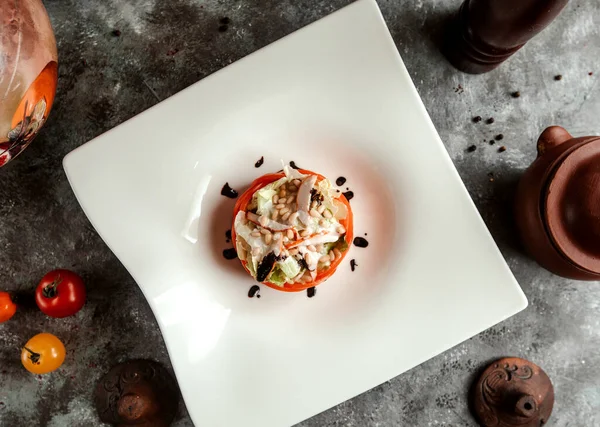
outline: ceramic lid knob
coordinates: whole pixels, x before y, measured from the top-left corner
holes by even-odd
[[[516,358],[503,358],[489,365],[474,385],[471,392],[472,408],[481,426],[489,427],[536,427],[543,426],[548,420],[552,411],[554,400],[554,393],[552,384],[549,378],[541,368],[533,363],[524,359]]]
[[[130,393],[120,397],[117,404],[117,412],[120,418],[121,418],[125,421],[130,421],[132,425],[136,421],[151,418],[157,411],[157,406],[153,404],[154,396],[150,396],[149,393],[140,394],[138,393]]]
[[[550,126],[543,131],[539,138],[537,142],[537,150],[538,156],[544,155],[548,151],[553,148],[573,138],[571,134],[567,130],[562,127],[558,126]]]
[[[179,400],[178,389],[173,378],[161,364],[147,360],[135,360],[122,363],[112,367],[110,371],[101,378],[95,390],[95,402],[100,419],[104,422],[123,427],[133,425],[141,427],[166,427],[171,424],[175,416]]]

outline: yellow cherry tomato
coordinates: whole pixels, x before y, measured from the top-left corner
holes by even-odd
[[[31,338],[22,349],[21,356],[21,360],[24,367],[29,371],[35,374],[43,374],[51,372],[59,368],[62,364],[65,358],[66,351],[62,342],[55,336],[49,333],[40,333]]]

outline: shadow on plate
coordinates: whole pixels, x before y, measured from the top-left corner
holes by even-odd
[[[232,229],[233,215],[233,211],[236,199],[231,199],[221,196],[217,203],[211,206],[212,209],[207,213],[210,219],[209,226],[209,245],[211,254],[215,263],[224,269],[233,274],[238,278],[241,276],[249,277],[247,273],[243,268],[237,256],[232,259],[226,259],[225,255],[225,251],[232,250],[231,253],[235,251],[234,244],[226,233]],[[237,191],[241,194],[246,188]],[[249,285],[253,284],[249,282]]]
[[[514,217],[514,199],[521,174],[521,171],[515,170],[505,170],[494,174],[495,179],[488,195],[474,199],[477,206],[484,220],[496,242],[503,252],[509,251],[513,251],[522,256],[528,256],[520,240]]]

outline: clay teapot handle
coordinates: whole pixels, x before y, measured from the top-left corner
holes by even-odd
[[[565,129],[559,126],[552,126],[545,129],[540,136],[537,142],[537,146],[538,158],[544,154],[549,150],[554,147],[559,145],[573,138]]]

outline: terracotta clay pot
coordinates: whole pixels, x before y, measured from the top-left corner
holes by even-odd
[[[600,137],[593,136],[574,138],[564,129],[556,125],[546,129],[541,135],[537,144],[538,156],[522,177],[517,190],[515,209],[516,219],[523,244],[536,261],[545,268],[554,273],[564,277],[582,280],[600,280]]]

